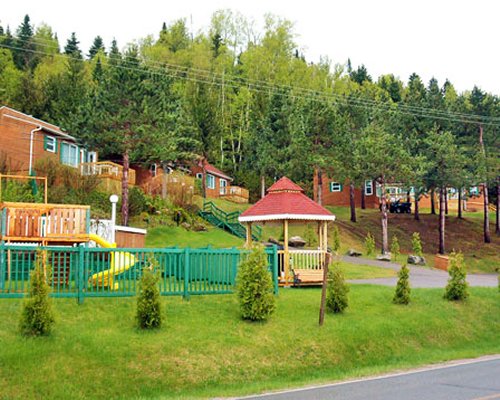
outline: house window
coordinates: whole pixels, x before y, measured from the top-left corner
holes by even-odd
[[[476,185],[475,187],[471,187],[469,191],[470,195],[475,196],[479,196],[479,189]]]
[[[87,156],[88,162],[94,163],[97,162],[97,153],[94,151],[90,152],[88,152]]]
[[[45,136],[44,139],[44,150],[54,153],[56,153],[57,149],[57,141],[55,137],[49,136]]]
[[[342,185],[340,183],[336,182],[331,182],[330,185],[330,192],[341,192],[342,190]]]
[[[208,189],[215,189],[215,177],[213,175],[207,174],[206,177],[206,184]]]
[[[198,179],[202,179],[203,178],[203,174],[201,173],[196,173],[196,178]]]
[[[220,195],[225,195],[226,193],[227,184],[227,180],[223,179],[220,179]]]
[[[373,195],[373,181],[371,180],[366,180],[365,183],[365,195],[368,196],[369,196]]]
[[[61,161],[62,164],[71,166],[76,167],[79,165],[79,151],[78,146],[64,142],[62,143],[61,144],[61,151],[60,155]]]
[[[157,173],[157,165],[158,164],[155,163],[151,164],[150,170],[153,177],[156,177]]]

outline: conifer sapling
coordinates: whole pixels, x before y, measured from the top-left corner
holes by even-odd
[[[346,284],[344,274],[341,267],[339,262],[335,262],[332,266],[328,272],[328,281],[327,290],[326,307],[329,312],[338,313],[342,313],[348,306],[348,298],[349,286]]]
[[[411,290],[409,282],[409,270],[408,265],[404,264],[398,273],[399,278],[397,284],[395,293],[393,299],[393,303],[398,304],[405,304],[403,305],[409,304],[410,300],[410,296]]]
[[[463,255],[459,252],[459,253],[452,252],[449,257],[449,266],[448,271],[450,278],[447,285],[445,289],[444,298],[451,301],[457,301],[464,300],[469,296],[468,289],[468,284],[466,280],[466,272]]]
[[[365,239],[365,246],[366,254],[367,256],[371,256],[375,251],[375,240],[373,236],[372,236],[370,232],[369,231]]]
[[[152,329],[161,327],[162,321],[161,307],[160,294],[158,286],[158,282],[159,278],[158,274],[154,272],[154,262],[151,262],[150,267],[144,269],[139,285],[137,299],[136,319],[138,327],[142,329]]]

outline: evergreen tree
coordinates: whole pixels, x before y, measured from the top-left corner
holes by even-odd
[[[96,54],[100,51],[104,54],[106,54],[103,40],[101,36],[96,36],[91,47],[90,47],[88,55],[89,59],[93,59]]]
[[[365,248],[366,254],[367,256],[371,256],[375,251],[375,240],[373,236],[370,232],[368,232],[365,238]]]
[[[268,262],[267,257],[262,247],[254,247],[248,255],[240,264],[238,268],[237,283],[237,294],[239,301],[241,314],[242,318],[254,321],[259,321],[268,319],[275,309],[275,299],[272,291],[273,284],[270,272],[268,270]]]
[[[391,247],[391,254],[393,257],[394,261],[396,261],[396,263],[398,259],[400,254],[400,247],[399,242],[397,236],[394,235],[392,240]]]
[[[452,252],[449,257],[449,266],[448,271],[450,278],[447,285],[445,289],[444,298],[451,301],[457,301],[464,300],[469,296],[468,289],[468,284],[466,280],[466,269],[464,263],[463,255],[459,253]]]
[[[82,53],[78,46],[80,42],[77,40],[75,32],[71,32],[71,36],[67,41],[67,43],[64,49],[64,53],[69,56],[73,58],[79,59],[83,59]]]
[[[52,309],[52,304],[49,296],[50,288],[47,282],[50,278],[51,274],[50,267],[47,263],[47,251],[38,251],[36,257],[34,270],[30,273],[30,283],[29,294],[23,305],[22,313],[20,323],[20,330],[23,335],[28,336],[41,336],[50,334],[55,321]]]
[[[116,65],[121,59],[121,54],[118,47],[116,39],[113,39],[111,45],[109,55],[109,61],[111,65]]]
[[[34,67],[35,65],[36,54],[34,52],[35,48],[35,44],[33,41],[33,27],[31,24],[29,15],[25,15],[23,21],[16,31],[16,37],[14,43],[17,48],[13,50],[14,59],[16,66],[20,69],[29,69]]]
[[[136,320],[137,324],[140,329],[152,329],[161,327],[162,321],[160,294],[158,286],[159,276],[150,268],[144,268],[139,285],[137,296],[136,315]]]
[[[414,232],[412,236],[412,249],[414,254],[420,257],[424,256],[423,255],[423,250],[419,232]]]
[[[409,282],[409,269],[405,263],[403,265],[398,273],[398,279],[395,293],[393,299],[393,303],[398,304],[402,304],[407,305],[410,301],[410,296],[411,290]]]
[[[346,284],[344,274],[339,262],[333,264],[332,268],[328,272],[328,276],[327,293],[326,304],[327,310],[333,313],[342,313],[348,306],[348,298],[349,286]]]

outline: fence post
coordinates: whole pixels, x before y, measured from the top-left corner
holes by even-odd
[[[0,241],[0,290],[4,289],[5,282],[4,284],[5,278],[5,269],[6,271],[5,265],[6,261],[5,252],[5,246],[3,241],[4,240]]]
[[[84,298],[83,287],[84,289],[84,253],[85,249],[83,246],[79,246],[78,248],[78,252],[77,275],[77,303],[79,304],[83,304]]]
[[[185,257],[184,264],[184,286],[183,299],[188,301],[190,296],[189,292],[189,288],[190,268],[190,250],[189,248],[185,248],[184,257]]]
[[[272,271],[274,288],[274,295],[278,294],[278,260],[277,245],[273,245],[272,249],[273,251]]]

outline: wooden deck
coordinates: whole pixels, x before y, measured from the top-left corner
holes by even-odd
[[[101,161],[103,162],[87,163],[81,163],[79,167],[81,175],[88,176],[97,176],[102,179],[106,179],[121,182],[122,178],[123,170],[123,166],[109,161]],[[129,172],[128,181],[129,185],[135,185],[136,181],[136,174],[135,169],[129,168]]]
[[[78,205],[53,204],[23,203],[5,202],[0,204],[0,225],[1,229],[0,236],[0,240],[8,243],[13,242],[39,242],[43,244],[63,244],[85,242],[89,240],[88,235],[90,216],[90,206]]]

